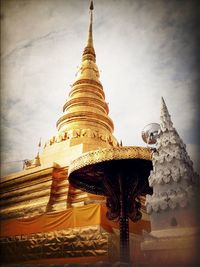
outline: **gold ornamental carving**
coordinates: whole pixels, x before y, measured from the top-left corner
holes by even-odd
[[[96,130],[97,131],[88,128],[86,129],[71,129],[68,131],[64,132],[60,132],[55,136],[51,137],[45,145],[44,147],[50,146],[54,144],[55,143],[59,143],[66,140],[84,137],[99,139],[102,141],[110,143],[111,146],[117,146],[118,144],[115,138],[110,134],[106,134],[105,132]]]
[[[138,159],[151,160],[151,151],[149,148],[132,146],[129,146],[125,147],[116,147],[101,149],[86,153],[72,162],[69,167],[68,174],[72,173],[74,171],[86,166],[101,162],[114,160],[127,159]]]

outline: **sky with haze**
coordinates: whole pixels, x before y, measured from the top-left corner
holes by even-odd
[[[142,128],[152,122],[159,122],[161,95],[165,100],[175,127],[185,143],[195,165],[195,169],[199,171],[198,161],[197,157],[200,152],[200,144],[198,130],[200,124],[199,117],[199,95],[197,91],[199,82],[199,65],[197,56],[198,40],[198,1],[189,0],[94,0],[94,25],[93,29],[94,43],[101,80],[110,110],[109,114],[115,125],[114,135],[126,145],[146,146],[141,137]],[[70,90],[70,85],[74,82],[76,73],[87,38],[89,17],[89,0],[1,0],[1,149],[2,175],[19,170],[22,165],[22,160],[32,158],[37,154],[37,146],[41,136],[43,143],[56,133],[56,122],[62,113],[62,108]]]

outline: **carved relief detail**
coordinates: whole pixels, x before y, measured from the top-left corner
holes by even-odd
[[[73,129],[75,130],[70,130],[66,132],[61,132],[54,136],[53,136],[45,143],[44,148],[52,145],[55,143],[59,143],[70,139],[79,138],[83,137],[100,139],[102,141],[107,142],[112,146],[117,146],[118,144],[118,143],[114,137],[110,134],[111,135],[104,133],[106,132],[102,132],[89,129]]]
[[[142,147],[130,147],[126,146],[128,147],[123,147],[105,148],[89,152],[86,153],[72,162],[69,167],[68,174],[72,173],[72,172],[88,165],[96,164],[96,163],[100,162],[113,160],[128,159],[134,159],[132,158],[138,159],[151,160],[151,154],[150,149]],[[79,187],[80,189],[80,184]]]
[[[192,200],[195,196],[194,187],[191,185],[184,189],[180,187],[174,189],[170,189],[166,192],[158,193],[154,193],[152,196],[148,195],[146,197],[146,201],[145,206],[146,204],[147,213],[150,214],[153,212],[158,212],[162,210],[172,209],[172,210],[178,207],[182,208],[187,206]]]

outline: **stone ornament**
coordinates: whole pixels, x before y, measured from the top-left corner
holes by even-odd
[[[173,125],[167,108],[163,98],[162,98],[160,122],[160,133],[156,143],[156,150],[152,154],[153,169],[150,173],[149,180],[149,184],[153,189],[154,192],[152,196],[147,195],[146,200],[146,207],[148,213],[163,211],[168,209],[183,208],[194,201],[194,197],[199,184],[200,179],[198,174],[193,171],[193,164],[186,150],[186,146],[181,139]]]
[[[168,209],[172,209],[172,210],[178,207],[184,208],[185,207],[192,201],[195,195],[194,190],[192,186],[190,186],[185,189],[181,188],[183,187],[178,187],[176,190],[170,189],[166,192],[158,193],[154,193],[152,196],[148,195],[146,197],[146,201],[145,206],[146,204],[147,213],[150,214],[154,211],[155,212],[157,212]]]

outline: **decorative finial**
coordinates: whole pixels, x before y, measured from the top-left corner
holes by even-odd
[[[41,136],[38,144],[38,150],[37,157],[39,157],[39,154],[41,146]]]
[[[167,108],[167,107],[163,97],[161,97],[161,102],[162,108],[163,106],[166,110]]]
[[[38,147],[41,147],[41,136],[38,144]]]
[[[162,110],[169,114],[167,106],[163,97],[161,97],[161,112]]]
[[[93,1],[91,1],[90,6],[90,10],[93,10],[94,8]]]
[[[91,12],[90,17],[89,29],[88,42],[87,46],[93,47],[93,40],[92,31],[93,21],[93,17],[92,10],[94,9],[93,2],[94,1],[91,1],[90,6],[90,14]]]
[[[161,97],[161,113],[163,111],[164,112],[170,116],[169,113],[167,106],[163,97]]]
[[[87,44],[84,50],[82,60],[84,61],[85,59],[94,61],[94,62],[96,61],[96,57],[93,45],[93,29],[92,31],[93,25],[93,11],[94,7],[93,2],[92,0],[90,3],[90,15],[89,28]]]
[[[161,124],[160,122],[161,129],[162,131],[171,130],[173,129],[173,124],[171,120],[171,116],[170,115],[166,104],[163,97],[161,97],[161,113],[160,118]]]

